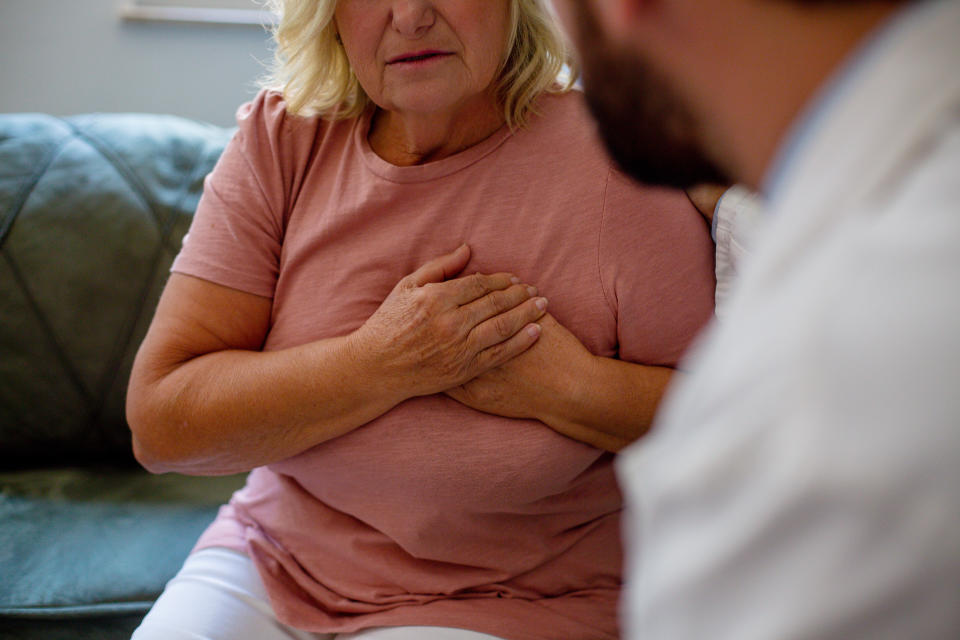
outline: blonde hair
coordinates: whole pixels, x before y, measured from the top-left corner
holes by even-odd
[[[371,103],[352,70],[336,30],[334,15],[337,0],[267,0],[269,6],[280,18],[273,30],[276,49],[274,62],[263,86],[281,89],[289,112],[302,116],[319,115],[334,119],[358,117]],[[576,80],[577,70],[568,45],[544,0],[510,0],[510,32],[497,81],[496,91],[503,108],[506,122],[512,127],[522,127],[532,112],[535,100],[543,92],[558,93],[568,91]]]

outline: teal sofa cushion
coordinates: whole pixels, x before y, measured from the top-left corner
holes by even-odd
[[[0,358],[0,467],[132,461],[129,433],[124,418],[125,389],[133,357],[147,327],[169,269],[199,199],[203,178],[212,168],[233,131],[169,116],[130,114],[87,115],[61,119],[39,114],[0,115]]]
[[[0,638],[17,628],[37,630],[37,623],[75,629],[94,621],[96,628],[117,624],[116,620],[140,620],[183,562],[200,534],[215,517],[216,511],[243,482],[243,477],[193,478],[173,474],[153,476],[137,470],[99,469],[63,469],[0,473],[0,570],[3,576],[0,592]]]

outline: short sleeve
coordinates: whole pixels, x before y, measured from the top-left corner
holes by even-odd
[[[620,359],[650,365],[677,366],[686,350],[702,328],[713,318],[715,288],[714,265],[714,247],[707,224],[682,191],[639,185],[615,170],[611,170],[604,199],[603,220],[600,236],[600,270],[604,293],[616,316]]]
[[[170,271],[196,277],[260,296],[273,297],[279,270],[279,262],[284,230],[285,197],[289,158],[283,143],[288,128],[284,103],[278,94],[264,91],[253,101],[242,106],[237,113],[238,129],[211,173],[206,177],[202,196],[182,248]]]

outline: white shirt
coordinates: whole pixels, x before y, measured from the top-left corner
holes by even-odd
[[[641,640],[868,639],[911,640],[960,638],[960,2],[925,2],[901,12],[861,54],[844,79],[813,110],[781,164],[768,205],[769,218],[729,302],[726,319],[712,327],[687,366],[694,373],[669,396],[654,432],[621,455],[618,468],[626,499],[627,587],[624,602],[626,637]]]

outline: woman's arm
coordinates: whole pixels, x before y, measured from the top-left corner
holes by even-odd
[[[605,450],[618,451],[640,437],[649,429],[658,405],[674,371],[667,367],[648,366],[595,356],[588,351],[577,338],[551,316],[541,318],[542,334],[536,345],[515,358],[462,385],[447,391],[449,396],[474,409],[507,417],[536,419],[567,436]]]
[[[235,473],[285,459],[369,422],[405,399],[437,392],[461,383],[523,352],[539,338],[539,326],[529,324],[544,314],[532,289],[518,283],[510,274],[476,275],[451,280],[469,261],[469,248],[464,247],[434,260],[400,281],[375,314],[357,332],[276,352],[260,352],[269,328],[271,300],[184,275],[172,274],[133,367],[127,398],[127,411],[137,458],[151,471],[212,475]]]

